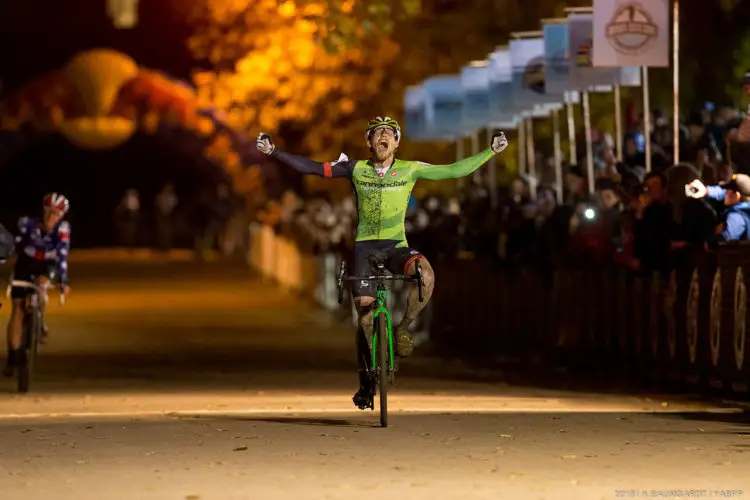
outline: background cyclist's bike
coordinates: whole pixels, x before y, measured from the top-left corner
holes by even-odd
[[[28,392],[42,332],[43,319],[40,305],[41,295],[47,292],[37,283],[29,281],[11,280],[6,295],[10,295],[11,288],[26,288],[32,291],[25,300],[22,328],[22,355],[16,364],[17,389],[20,394]],[[60,294],[60,302],[64,304],[65,296]]]
[[[342,262],[338,278],[338,302],[342,304],[344,295],[343,282],[362,281],[376,282],[377,287],[372,342],[370,348],[371,357],[367,372],[373,388],[376,388],[380,404],[380,421],[382,427],[388,427],[387,397],[388,385],[394,383],[397,367],[395,359],[391,314],[388,308],[386,298],[389,282],[398,281],[413,282],[417,284],[419,292],[419,300],[423,302],[423,276],[420,260],[415,261],[415,275],[411,276],[401,275],[388,275],[383,259],[372,255],[369,259],[373,274],[368,276],[346,276],[346,263]]]

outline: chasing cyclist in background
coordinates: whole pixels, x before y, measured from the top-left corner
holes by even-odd
[[[400,357],[410,356],[414,345],[407,329],[430,299],[434,286],[434,271],[422,254],[408,246],[405,233],[405,218],[411,192],[417,180],[435,180],[454,179],[470,175],[496,154],[504,150],[509,145],[504,133],[497,131],[492,135],[490,147],[478,154],[449,165],[433,165],[421,162],[396,159],[395,154],[401,138],[400,125],[390,117],[377,117],[368,123],[365,133],[366,143],[373,156],[367,160],[353,161],[342,153],[336,161],[321,163],[280,151],[274,145],[269,134],[260,133],[257,138],[258,150],[303,174],[317,175],[326,178],[347,178],[352,182],[357,198],[358,223],[354,253],[354,274],[359,276],[371,274],[369,257],[376,254],[385,258],[385,266],[392,273],[414,275],[416,261],[421,259],[424,278],[424,301],[419,303],[417,285],[412,285],[403,319],[396,329],[396,354]],[[375,388],[367,375],[366,368],[371,346],[375,297],[375,283],[361,282],[353,285],[353,295],[359,318],[357,345],[360,388],[353,397],[354,404],[361,409],[372,408]]]
[[[69,200],[59,193],[50,193],[43,198],[43,220],[27,217],[21,217],[18,222],[19,235],[15,238],[16,243],[17,259],[14,266],[12,279],[23,281],[36,281],[44,291],[57,276],[60,283],[60,293],[65,296],[71,291],[68,285],[68,268],[67,259],[70,246],[71,225],[62,219],[69,210]],[[21,345],[24,301],[31,291],[27,288],[13,287],[11,291],[12,309],[7,331],[8,359],[3,375],[11,377],[22,353]],[[46,292],[40,294],[42,314],[47,302]],[[47,337],[48,327],[42,325],[42,338]]]

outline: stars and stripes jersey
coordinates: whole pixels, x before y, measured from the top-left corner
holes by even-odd
[[[67,260],[70,248],[71,227],[68,221],[60,221],[50,232],[46,233],[40,220],[28,217],[21,217],[18,222],[18,234],[16,238],[16,250],[19,256],[18,265],[23,265],[24,259],[56,266],[61,284],[65,284],[68,280],[68,264]]]
[[[395,159],[392,165],[385,169],[377,169],[371,160],[354,161],[342,154],[336,161],[321,163],[277,150],[271,154],[275,159],[301,173],[316,175],[327,178],[346,178],[351,181],[357,198],[358,221],[356,241],[391,240],[400,241],[399,246],[406,246],[405,219],[411,193],[417,180],[434,180],[453,179],[469,175],[478,169],[493,156],[493,151],[489,148],[483,152],[449,165],[434,165],[421,162]]]

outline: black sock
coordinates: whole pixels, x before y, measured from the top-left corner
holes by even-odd
[[[18,350],[9,347],[8,350],[7,365],[10,366],[15,366],[18,355],[17,356]]]

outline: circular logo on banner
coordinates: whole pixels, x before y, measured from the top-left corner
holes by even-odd
[[[659,28],[653,21],[649,13],[638,2],[632,2],[619,8],[605,28],[605,35],[610,44],[616,51],[626,55],[637,55],[643,53],[658,39]]]
[[[545,91],[545,66],[543,57],[538,57],[531,60],[526,66],[524,72],[524,86],[529,89],[537,93],[543,94]]]

